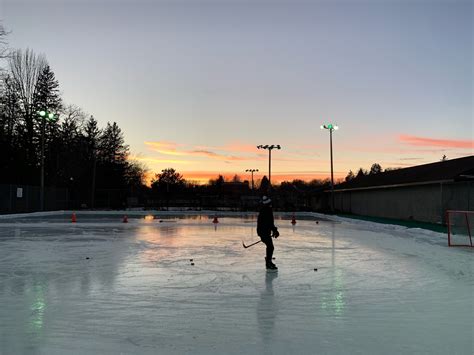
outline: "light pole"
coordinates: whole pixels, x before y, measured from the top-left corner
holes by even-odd
[[[279,145],[258,145],[257,148],[260,149],[267,149],[269,152],[269,186],[271,186],[271,151],[274,149],[281,149],[281,146]]]
[[[45,133],[46,121],[50,121],[54,122],[57,118],[56,114],[49,112],[45,110],[40,110],[38,114],[42,120],[41,139],[41,156],[40,160],[41,164],[40,190],[40,210],[44,212],[44,159],[45,141],[44,143],[45,137]]]
[[[331,172],[331,211],[334,212],[334,189],[333,168],[333,160],[332,139],[332,134],[333,130],[338,130],[338,126],[334,124],[330,123],[329,124],[325,124],[320,126],[321,129],[325,129],[329,130],[330,134],[330,152]]]
[[[256,169],[247,169],[245,171],[247,172],[251,172],[252,190],[254,190],[254,180],[253,176],[254,172],[258,172],[260,170]]]

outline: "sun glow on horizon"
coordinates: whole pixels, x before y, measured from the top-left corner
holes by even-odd
[[[206,184],[212,179],[217,179],[221,174],[226,181],[230,181],[237,175],[241,181],[251,180],[250,175],[244,170],[257,167],[260,171],[254,175],[254,182],[261,180],[264,175],[268,176],[268,155],[258,150],[256,145],[236,141],[218,146],[208,146],[187,144],[169,141],[145,141],[144,146],[148,151],[146,157],[142,154],[130,158],[149,166],[145,179],[146,183],[149,187],[153,179],[164,169],[173,168],[191,183]],[[334,148],[334,177],[336,181],[344,179],[351,170],[355,175],[361,169],[368,171],[374,162],[385,168],[402,168],[429,163],[439,160],[444,154],[454,158],[467,155],[462,151],[472,150],[474,140],[453,140],[412,136],[400,134],[382,138],[354,146],[339,136]],[[312,180],[325,180],[330,178],[329,152],[325,145],[305,145],[303,141],[296,144],[282,145],[282,149],[272,155],[272,183],[279,184],[285,181],[302,180],[308,182]],[[380,146],[379,150],[373,147]],[[312,166],[313,170],[307,168]]]

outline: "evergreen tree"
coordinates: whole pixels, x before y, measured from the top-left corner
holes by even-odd
[[[42,69],[38,77],[36,84],[33,100],[36,112],[43,110],[54,113],[58,113],[62,106],[61,99],[59,92],[59,84],[55,77],[55,76],[49,65],[46,64]]]
[[[356,178],[360,178],[365,176],[366,174],[367,176],[367,172],[362,168],[360,168],[357,173],[356,176]]]
[[[85,122],[83,132],[83,139],[86,146],[86,157],[88,161],[92,161],[96,159],[97,150],[99,146],[100,140],[101,135],[102,137],[102,132],[98,127],[98,123],[96,119],[91,115],[90,118]]]
[[[354,173],[353,173],[351,169],[345,178],[345,181],[348,182],[354,179],[355,177]]]
[[[85,164],[88,168],[86,175],[84,177],[84,181],[87,181],[86,185],[90,187],[89,193],[90,199],[90,205],[93,209],[95,202],[95,191],[97,176],[97,160],[98,150],[100,143],[100,139],[102,132],[98,127],[98,123],[96,119],[91,115],[84,125],[83,134],[83,140],[85,148],[84,151],[84,155]]]
[[[20,117],[20,112],[18,104],[18,98],[14,89],[10,75],[5,75],[2,79],[0,98],[0,150],[3,154],[0,154],[0,166],[2,169],[2,174],[0,174],[0,182],[6,183],[19,182],[25,178],[22,173],[23,169],[22,165],[26,158],[19,139],[23,134],[21,128],[18,124]]]
[[[53,184],[57,185],[59,183],[60,175],[58,177],[58,171],[60,163],[60,151],[61,147],[59,133],[60,128],[58,122],[59,112],[62,106],[61,99],[59,92],[59,84],[49,65],[46,64],[42,69],[38,77],[33,97],[33,105],[35,109],[34,121],[36,126],[34,139],[38,154],[37,160],[38,166],[41,162],[41,152],[44,145],[45,185]],[[44,111],[48,114],[53,114],[53,118],[38,116],[39,111]]]
[[[125,144],[125,140],[123,134],[121,130],[115,121],[112,125],[108,122],[106,127],[103,131],[100,137],[99,142],[99,154],[100,158],[103,162],[110,163],[117,163],[124,162],[128,155],[129,150],[129,146]]]
[[[96,177],[97,187],[108,188],[123,188],[126,186],[125,175],[127,167],[127,160],[129,148],[125,143],[123,133],[115,121],[112,125],[108,121],[106,128],[101,133],[98,144]]]

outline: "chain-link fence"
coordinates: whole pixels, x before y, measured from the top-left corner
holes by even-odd
[[[34,186],[11,184],[0,184],[0,213],[17,213],[38,211],[41,209],[40,194],[40,189],[38,186]],[[44,210],[62,210],[68,208],[68,190],[65,188],[46,187],[44,191]]]

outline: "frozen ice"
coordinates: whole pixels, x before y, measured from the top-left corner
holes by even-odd
[[[297,224],[293,227],[290,215],[276,215],[280,236],[274,243],[278,273],[266,273],[264,260],[265,246],[261,243],[245,250],[242,246],[258,240],[255,214],[219,214],[219,224],[213,224],[214,213],[169,213],[155,212],[127,212],[129,223],[122,223],[123,212],[77,213],[77,223],[70,223],[71,212],[60,212],[0,217],[0,354],[413,354],[473,354],[474,286],[472,248],[447,248],[447,235],[425,230],[379,224],[309,213],[296,215]]]

